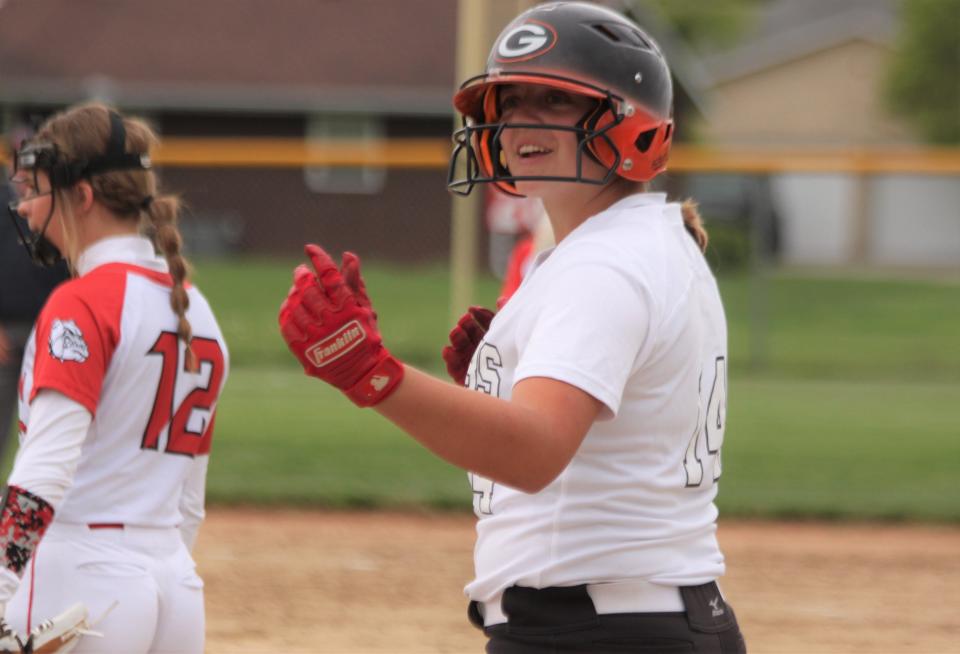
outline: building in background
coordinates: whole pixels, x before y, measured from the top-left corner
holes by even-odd
[[[429,139],[448,144],[454,120],[451,101],[455,87],[457,4],[456,0],[353,0],[347,2],[244,0],[217,1],[175,0],[107,0],[90,4],[67,0],[7,0],[0,8],[0,129],[87,99],[101,99],[149,118],[167,142],[176,137],[265,137],[355,139],[374,147],[394,138]],[[182,226],[193,251],[279,253],[295,252],[305,240],[317,240],[333,251],[351,247],[365,255],[401,261],[440,259],[449,253],[451,200],[445,189],[446,171],[443,165],[417,168],[327,167],[163,167],[165,183],[185,196],[190,214]],[[522,6],[536,4],[522,0],[483,0],[489,42]],[[695,66],[674,64],[681,73],[678,112],[697,111]],[[672,59],[691,58],[662,25],[654,30]]]
[[[387,138],[450,137],[457,5],[449,0],[354,0],[343,2],[247,0],[213,1],[179,0],[105,0],[97,3],[68,0],[7,0],[0,8],[0,128],[90,98],[102,99],[150,118],[164,137],[355,137],[373,145]],[[350,246],[367,255],[413,260],[443,255],[449,246],[450,199],[445,190],[446,172],[438,169],[309,168],[163,168],[165,185],[183,194],[192,212],[183,228],[195,248],[279,253],[296,251],[305,240],[316,240],[335,251]]]
[[[453,0],[283,0],[101,0],[0,0],[0,130],[84,99],[102,99],[150,118],[164,137],[228,137],[351,138],[375,146],[393,138],[448,140],[454,119],[450,101],[455,85],[457,2]],[[896,0],[770,0],[758,4],[754,23],[736,46],[720,52],[693,51],[645,0],[605,0],[605,5],[630,9],[662,45],[676,75],[678,124],[690,126],[676,134],[681,143],[696,132],[704,144],[743,147],[860,147],[916,144],[917,140],[904,123],[887,115],[881,104],[880,84],[893,48],[899,20]],[[185,195],[191,214],[182,226],[195,252],[292,253],[306,240],[318,240],[333,251],[351,247],[365,255],[401,261],[439,260],[449,255],[451,199],[445,190],[446,172],[442,166],[412,168],[164,167],[165,184]],[[703,201],[708,219],[726,212],[742,223],[769,200],[773,226],[762,242],[789,263],[823,265],[862,264],[960,266],[960,190],[954,177],[781,174],[767,178],[701,179],[672,172],[657,182],[674,195],[691,194]],[[487,16],[488,43],[525,0],[483,0]]]
[[[882,84],[895,48],[899,20],[896,0],[776,0],[760,5],[752,28],[733,49],[702,56],[710,77],[708,120],[699,128],[707,141],[718,146],[792,148],[881,148],[890,151],[900,146],[920,145],[920,139],[905,122],[890,115],[882,104]],[[955,177],[901,175],[811,174],[790,173],[771,177],[772,202],[779,218],[781,254],[784,262],[807,265],[858,265],[960,267],[960,185]]]

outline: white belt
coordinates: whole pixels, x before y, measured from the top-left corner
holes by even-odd
[[[597,614],[681,612],[686,610],[678,587],[659,585],[644,581],[626,581],[587,585],[586,590],[592,601]],[[484,625],[489,626],[507,622],[507,617],[503,612],[501,603],[502,593],[490,601],[479,603],[479,609],[484,618]]]
[[[92,539],[99,542],[121,543],[139,548],[171,550],[178,547],[183,539],[177,527],[149,527],[115,523],[72,523],[54,520],[46,532],[44,538],[74,540],[87,540]]]

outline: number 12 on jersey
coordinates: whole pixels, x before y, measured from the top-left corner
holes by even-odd
[[[187,375],[194,376],[186,371],[186,362],[180,363],[180,346],[178,334],[163,331],[147,355],[159,355],[162,360],[162,368],[152,411],[143,436],[141,449],[158,449],[160,436],[169,424],[169,434],[164,452],[189,456],[208,451],[210,433],[213,421],[212,414],[208,419],[201,414],[199,429],[191,429],[197,419],[192,420],[194,411],[210,412],[219,394],[224,374],[224,355],[219,343],[213,339],[193,337],[191,346],[200,363],[201,375],[206,367],[210,369],[205,386],[198,386],[188,393],[178,406],[174,406],[176,385],[187,380]]]
[[[709,474],[708,480],[715,481],[721,476],[721,462],[720,451],[723,441],[726,414],[727,388],[726,360],[722,356],[716,358],[713,380],[707,399],[705,419],[702,410],[704,398],[702,386],[698,404],[700,408],[696,427],[688,445],[684,461],[686,476],[686,487],[698,487],[704,482],[705,472]]]

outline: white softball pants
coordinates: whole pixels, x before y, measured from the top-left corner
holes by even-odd
[[[94,622],[116,603],[103,620],[92,627],[104,637],[82,636],[75,653],[101,652],[121,654],[162,653],[203,654],[205,624],[203,584],[196,572],[194,563],[177,528],[108,527],[92,528],[86,525],[53,522],[35,551],[16,594],[7,606],[6,619],[12,628],[24,635],[42,621],[53,617],[77,602],[84,602],[89,612],[88,621]]]

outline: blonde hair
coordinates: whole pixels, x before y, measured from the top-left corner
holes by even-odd
[[[698,203],[691,198],[688,198],[681,203],[681,210],[685,227],[688,232],[694,239],[701,251],[705,253],[708,245],[709,239],[707,232],[703,224],[702,218],[699,212]]]
[[[173,282],[170,298],[171,307],[178,318],[177,334],[186,346],[186,363],[189,370],[198,370],[198,363],[191,347],[192,328],[185,315],[190,303],[185,287],[189,277],[189,264],[181,254],[182,238],[177,226],[181,205],[178,196],[159,193],[154,170],[127,169],[94,174],[88,180],[98,201],[119,219],[139,223],[140,231],[151,237],[156,248],[166,259]],[[111,131],[110,113],[116,110],[97,102],[79,105],[54,115],[41,126],[33,140],[53,143],[67,162],[80,161],[103,155],[106,151]],[[123,117],[123,125],[126,131],[125,152],[147,153],[159,143],[159,139],[150,127],[140,119]],[[78,256],[75,218],[67,200],[68,189],[59,189],[57,198],[61,201],[66,258],[72,267]]]

